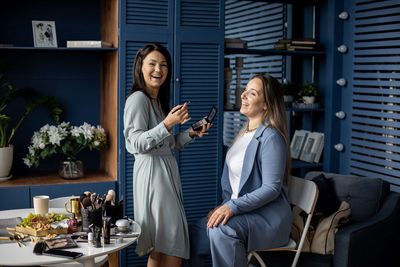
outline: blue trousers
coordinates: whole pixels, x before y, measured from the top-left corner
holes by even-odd
[[[196,267],[204,266],[204,262],[207,256],[211,254],[213,267],[240,267],[247,266],[247,246],[248,228],[244,214],[231,217],[225,226],[221,224],[214,228],[207,228],[206,222],[206,218],[202,218],[194,223],[189,225],[190,242],[191,250],[190,256],[191,256],[190,262],[191,266]]]

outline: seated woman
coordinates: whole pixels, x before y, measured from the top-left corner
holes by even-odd
[[[192,266],[203,266],[203,261],[207,255],[211,254],[213,266],[218,267],[247,266],[247,251],[282,246],[288,243],[292,221],[292,215],[288,197],[288,180],[290,176],[290,155],[285,108],[280,83],[274,78],[267,75],[256,75],[250,80],[241,96],[242,103],[240,112],[248,118],[247,124],[235,139],[227,154],[221,181],[224,200],[222,204],[211,211],[207,217],[200,220],[190,226],[191,262]]]

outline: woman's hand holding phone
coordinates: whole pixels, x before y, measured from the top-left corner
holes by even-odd
[[[170,131],[173,127],[174,126],[178,124],[183,124],[191,119],[188,113],[187,107],[188,103],[189,102],[186,102],[182,105],[178,105],[173,108],[168,114],[167,117],[163,120],[164,124],[168,131]]]
[[[211,128],[212,124],[210,123],[206,123],[208,124],[203,124],[201,130],[199,131],[192,130],[194,129],[192,127],[189,131],[190,138],[191,136],[192,138],[197,135],[197,136],[201,138],[201,136],[202,138],[204,134],[205,135],[209,134],[206,132]]]

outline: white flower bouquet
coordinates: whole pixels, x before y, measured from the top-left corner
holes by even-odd
[[[107,146],[107,141],[106,135],[104,129],[100,126],[95,127],[85,122],[82,126],[70,126],[69,122],[64,122],[57,126],[44,125],[40,130],[34,133],[31,139],[31,143],[28,148],[29,152],[23,160],[25,165],[38,167],[40,159],[48,158],[56,154],[64,154],[68,160],[77,161],[77,154],[81,151],[86,148],[99,150]]]

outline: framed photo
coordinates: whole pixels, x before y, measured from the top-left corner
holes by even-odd
[[[314,162],[320,148],[321,142],[323,143],[323,137],[320,132],[319,134],[318,132],[313,132],[308,135],[304,145],[304,147],[301,153],[300,160],[306,161],[311,163]]]
[[[57,47],[57,40],[56,35],[55,22],[53,21],[32,21],[33,33],[34,43],[34,47]]]
[[[306,139],[307,139],[307,137],[310,133],[309,131],[301,130],[296,130],[293,136],[290,147],[291,155],[291,156],[293,159],[297,159],[299,158]]]

